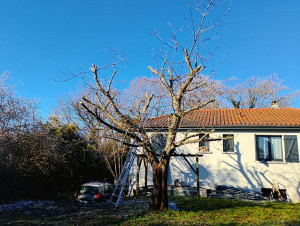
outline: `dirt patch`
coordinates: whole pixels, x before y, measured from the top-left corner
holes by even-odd
[[[126,201],[122,201],[119,207],[115,208],[105,202],[99,203],[93,203],[83,204],[75,202],[55,201],[47,201],[43,200],[35,201],[26,201],[22,200],[6,204],[0,205],[0,224],[74,224],[117,224],[131,217],[143,214],[149,211],[149,199],[134,199]]]

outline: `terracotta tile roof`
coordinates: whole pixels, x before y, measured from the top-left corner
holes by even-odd
[[[204,109],[196,110],[186,115],[181,123],[181,127],[187,128],[204,127],[266,127],[300,127],[300,109],[290,108],[281,108],[277,109],[267,108],[255,108],[253,109]],[[160,116],[161,117],[150,118],[147,123],[147,127],[168,127],[170,115]]]

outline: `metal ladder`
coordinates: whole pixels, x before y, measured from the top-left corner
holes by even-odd
[[[112,204],[116,206],[114,207],[118,207],[121,197],[123,193],[124,188],[127,182],[127,179],[129,175],[130,169],[132,165],[135,158],[136,154],[137,147],[131,147],[127,155],[127,157],[121,172],[116,184],[113,192],[108,202],[110,204]]]

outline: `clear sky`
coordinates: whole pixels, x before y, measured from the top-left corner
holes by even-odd
[[[105,51],[106,46],[110,46],[125,53],[129,63],[120,75],[122,80],[129,81],[138,75],[151,75],[146,66],[153,65],[152,49],[157,43],[150,34],[153,28],[165,35],[169,33],[168,22],[180,26],[187,23],[184,18],[188,16],[187,1],[171,0],[108,0],[12,0],[0,0],[0,72],[9,71],[18,94],[23,96],[38,98],[41,102],[41,111],[44,116],[50,112],[58,97],[69,92],[74,92],[79,86],[79,80],[74,80],[67,83],[61,83],[50,80],[63,72],[82,70],[86,72],[92,63],[99,65],[106,64],[108,56]],[[233,76],[240,78],[247,78],[253,76],[265,76],[275,73],[283,80],[283,84],[292,89],[300,89],[300,0],[233,0],[230,13],[227,19],[228,23],[222,29],[222,37],[215,61],[223,62],[215,75],[216,79],[223,79]],[[300,108],[299,98],[295,106]]]

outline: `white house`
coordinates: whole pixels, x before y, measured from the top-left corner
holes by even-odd
[[[199,169],[200,187],[214,190],[217,185],[225,185],[257,191],[261,191],[262,188],[272,188],[273,182],[277,183],[280,189],[286,189],[287,199],[293,202],[300,202],[300,172],[299,153],[300,148],[299,144],[300,134],[300,109],[286,108],[274,108],[248,109],[203,109],[192,112],[185,117],[181,125],[177,140],[186,132],[195,133],[204,128],[216,130],[210,136],[210,138],[231,138],[222,140],[185,145],[177,149],[175,153],[195,154],[205,150],[203,156],[199,158]],[[188,186],[196,187],[196,175],[183,157],[175,156],[171,158],[169,171],[168,184],[172,185],[176,179],[183,182]],[[155,130],[159,130],[162,134],[167,132],[169,115],[153,118],[148,120],[149,133]],[[139,182],[140,186],[144,185],[144,179],[145,169],[142,164],[140,173]],[[136,162],[131,169],[131,178],[133,182],[136,181]],[[196,157],[186,157],[194,168],[196,164]],[[148,173],[148,185],[152,183],[152,173]],[[151,171],[150,165],[147,171]]]

